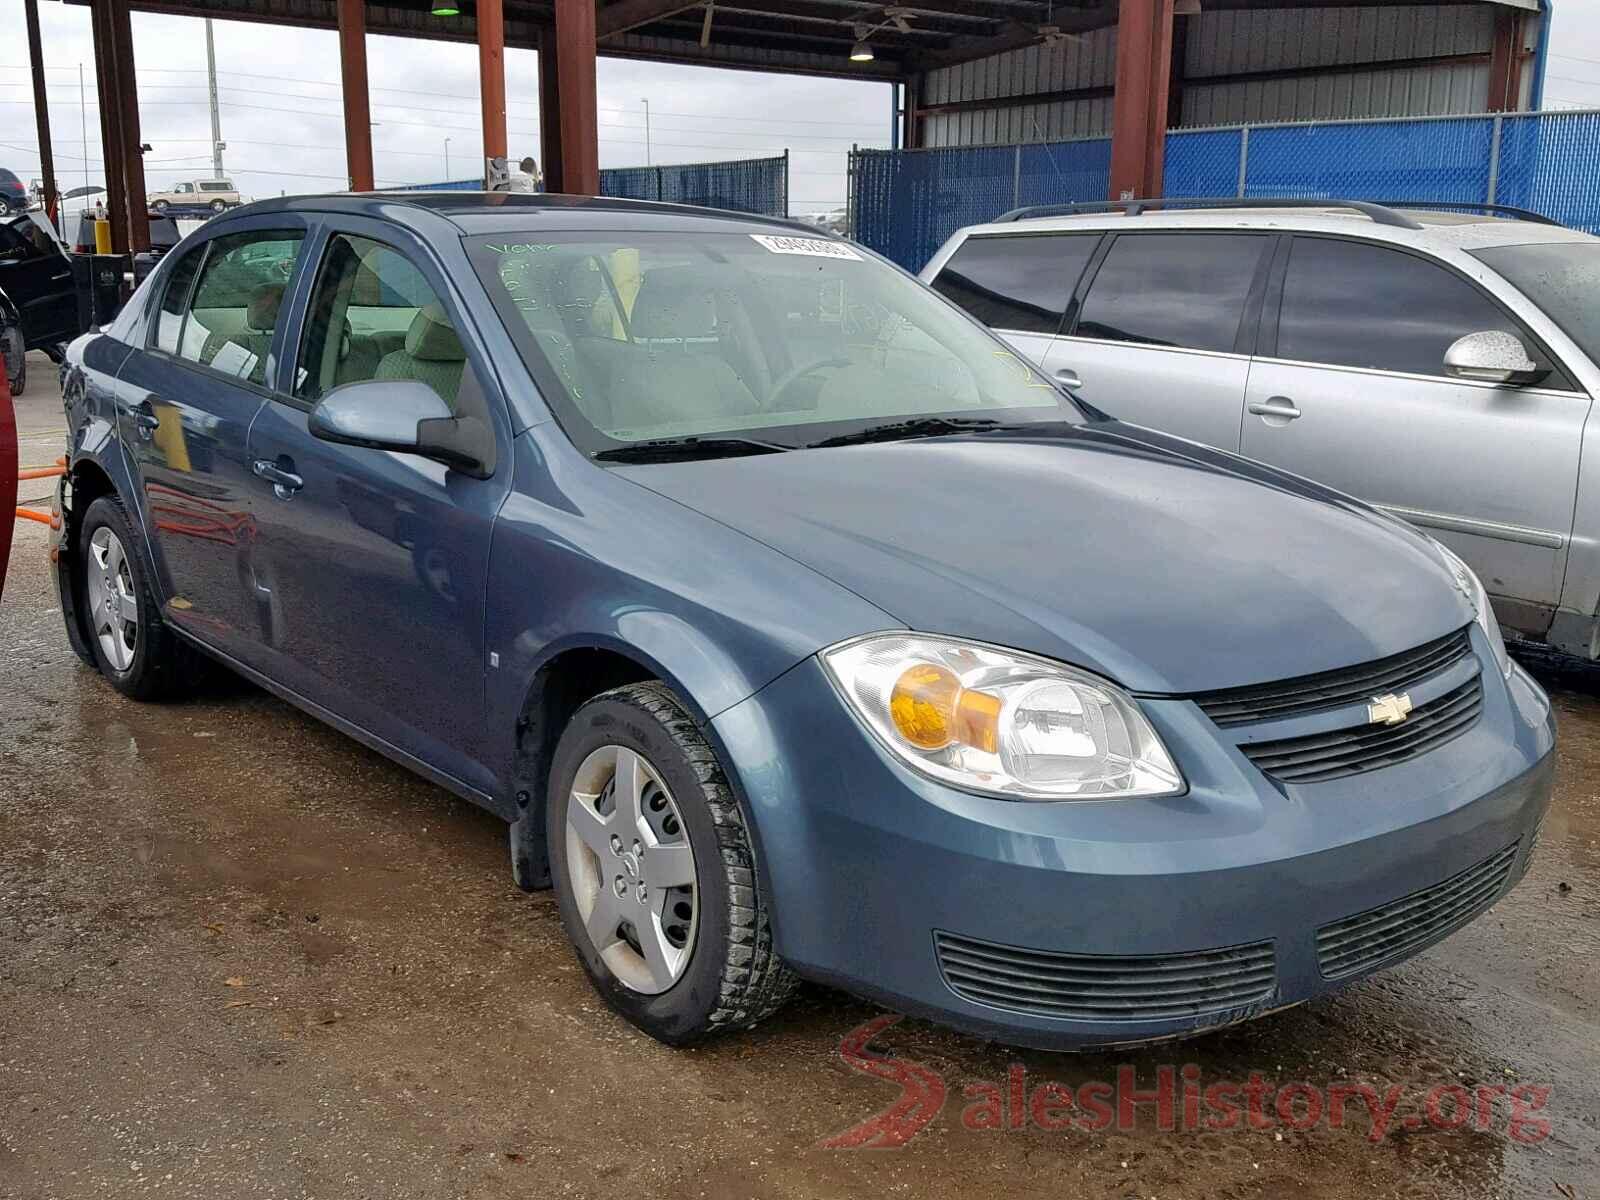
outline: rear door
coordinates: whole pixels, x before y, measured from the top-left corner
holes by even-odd
[[[32,348],[71,340],[79,334],[77,298],[70,264],[53,237],[25,214],[0,222],[0,288],[19,309],[26,343]]]
[[[1420,526],[1453,548],[1479,573],[1507,623],[1526,632],[1542,633],[1560,594],[1575,503],[1581,433],[1590,402],[1526,328],[1476,283],[1437,260],[1397,247],[1336,237],[1295,236],[1282,275],[1268,298],[1259,355],[1251,370],[1242,452],[1349,492]],[[1455,379],[1444,372],[1444,353],[1458,338],[1489,329],[1514,333],[1551,374],[1539,386],[1519,388]]]
[[[119,425],[139,486],[138,501],[153,554],[158,590],[166,618],[208,643],[251,664],[258,623],[252,564],[255,533],[252,501],[256,488],[245,454],[247,430],[271,392],[279,346],[282,297],[306,235],[304,219],[280,213],[185,249],[160,281],[161,298],[144,347],[130,354],[117,379]]]
[[[1272,234],[1201,231],[1117,233],[1097,264],[1091,265],[1065,334],[1054,342],[1045,361],[1046,371],[1109,415],[1227,449],[1237,449],[1246,382],[1258,315],[1276,239]]]
[[[933,288],[993,330],[1036,365],[1042,363],[1052,341],[1062,325],[1070,298],[1102,237],[1097,231],[1079,234],[1048,233],[971,236],[961,243],[932,280]]]

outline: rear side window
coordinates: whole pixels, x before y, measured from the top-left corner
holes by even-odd
[[[1528,342],[1527,336],[1493,301],[1455,273],[1417,256],[1368,243],[1302,237],[1295,240],[1284,281],[1276,358],[1415,374],[1443,376],[1445,352],[1457,339],[1477,331],[1508,331]],[[1543,357],[1529,344],[1536,360]]]
[[[1096,274],[1085,299],[1076,332],[1078,336],[1215,352],[1233,352],[1250,291],[1262,256],[1271,239],[1258,235],[1217,233],[1149,234],[1119,235]]]
[[[1099,240],[1099,234],[1072,235],[990,236],[967,238],[933,281],[933,288],[991,328],[1053,334],[1059,329],[1070,297]]]
[[[177,354],[229,376],[257,384],[265,384],[268,353],[278,323],[286,285],[291,276],[303,236],[299,231],[255,231],[221,237],[210,243],[210,251],[190,302]]]

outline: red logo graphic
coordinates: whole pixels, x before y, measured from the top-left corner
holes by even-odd
[[[824,1148],[897,1148],[903,1146],[939,1114],[944,1104],[947,1090],[943,1079],[931,1069],[908,1060],[893,1058],[870,1051],[868,1045],[878,1034],[901,1020],[899,1014],[884,1014],[850,1031],[840,1042],[839,1053],[844,1062],[856,1070],[898,1084],[902,1090],[900,1098],[881,1112],[856,1126],[821,1142]]]

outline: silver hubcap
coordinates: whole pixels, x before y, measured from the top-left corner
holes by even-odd
[[[614,975],[630,989],[650,995],[664,992],[680,978],[689,963],[697,927],[697,880],[693,853],[675,803],[656,770],[641,755],[621,746],[605,746],[590,753],[578,770],[567,805],[566,842],[569,880],[586,936]]]
[[[137,643],[139,622],[138,609],[130,568],[123,545],[108,526],[100,526],[91,537],[86,574],[86,586],[94,631],[105,659],[118,672],[125,672],[131,667]]]

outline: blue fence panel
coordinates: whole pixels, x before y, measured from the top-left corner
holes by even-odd
[[[1244,135],[1241,129],[1170,131],[1166,137],[1164,179],[1164,194],[1169,197],[1223,197],[1237,195]]]
[[[1012,206],[1059,203],[1104,199],[1109,185],[1110,165],[1110,138],[1024,145],[1020,149],[1019,185]]]
[[[1600,234],[1600,189],[1595,182],[1600,169],[1600,113],[1577,112],[1504,117],[1495,202],[1534,210],[1565,224]]]
[[[601,194],[605,196],[692,204],[766,215],[787,216],[788,194],[788,154],[779,157],[718,162],[602,169],[601,173]],[[481,179],[409,185],[405,190],[436,191],[474,191],[482,189]]]
[[[1380,200],[1483,202],[1487,197],[1493,130],[1493,118],[1454,119],[1262,127],[1250,131],[1246,187],[1248,197],[1303,198],[1328,197]]]
[[[856,151],[852,156],[852,186],[854,198],[854,238],[910,270],[918,269],[956,228],[994,218],[1014,205],[1016,157],[1013,147],[965,147],[906,151]]]

